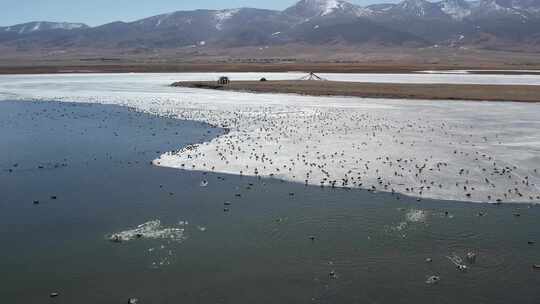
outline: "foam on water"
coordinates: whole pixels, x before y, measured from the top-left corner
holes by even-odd
[[[421,223],[426,223],[428,215],[428,211],[416,209],[409,209],[404,216],[404,220],[398,223],[396,226],[390,227],[390,231],[396,231],[400,232],[406,230],[409,226],[410,224]],[[407,235],[401,235],[404,237]]]
[[[147,239],[165,239],[174,241],[178,242],[182,241],[186,238],[184,234],[185,230],[186,229],[182,228],[185,224],[179,224],[180,227],[163,227],[160,220],[152,220],[139,225],[135,228],[126,230],[111,234],[106,236],[106,238],[112,241],[119,242],[131,241],[131,240],[144,238]]]
[[[433,285],[431,284],[436,284],[440,281],[440,277],[435,275],[431,276],[430,276],[425,280],[426,284]]]
[[[427,218],[427,212],[423,210],[412,209],[408,211],[405,216],[407,221],[410,222],[425,222]]]

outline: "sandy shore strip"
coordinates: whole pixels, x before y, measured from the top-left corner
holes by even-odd
[[[371,98],[429,99],[434,100],[464,100],[487,101],[507,101],[540,102],[540,86],[516,85],[501,86],[497,85],[457,84],[404,84],[382,83],[367,83],[332,81],[302,81],[288,80],[286,81],[233,81],[227,85],[219,85],[215,82],[209,81],[174,82],[171,86],[180,87],[250,92],[265,93],[280,93],[319,96],[347,96]]]
[[[50,61],[44,60],[32,61],[32,58],[25,59],[15,58],[13,60],[0,58],[0,75],[29,74],[81,73],[174,73],[197,72],[286,72],[295,71],[325,73],[409,73],[423,71],[443,72],[452,71],[473,71],[473,73],[481,73],[485,72],[491,74],[527,74],[531,71],[540,70],[540,64],[525,65],[523,69],[509,70],[507,65],[501,64],[476,65],[469,62],[458,65],[450,64],[423,64],[419,63],[399,64],[395,62],[374,64],[370,63],[352,63],[348,62],[340,63],[333,62],[265,63],[258,62],[246,63],[190,62],[178,63],[174,61],[165,63],[159,62],[134,62],[128,59],[118,60],[108,60],[104,58],[90,62],[73,59],[59,59]]]

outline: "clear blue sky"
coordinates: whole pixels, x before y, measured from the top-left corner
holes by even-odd
[[[131,21],[150,16],[180,10],[189,10],[201,8],[215,9],[245,7],[250,7],[274,9],[283,9],[293,4],[297,0],[231,0],[227,1],[219,0],[84,0],[80,1],[70,0],[0,0],[0,26],[12,25],[32,21],[57,21],[80,22],[93,26],[115,21]],[[396,2],[396,0],[352,0],[349,2],[364,5],[385,2]]]

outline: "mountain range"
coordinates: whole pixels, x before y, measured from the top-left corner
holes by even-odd
[[[443,0],[439,2],[430,2],[423,0],[405,0],[396,4],[377,4],[363,7],[341,0],[302,0],[283,11],[249,8],[218,10],[179,11],[150,17],[132,22],[114,22],[94,27],[79,23],[34,22],[6,27],[0,27],[0,47],[15,47],[21,50],[38,49],[101,48],[142,48],[151,49],[189,47],[198,48],[217,48],[297,44],[314,45],[352,45],[477,48],[523,50],[540,50],[540,0]]]

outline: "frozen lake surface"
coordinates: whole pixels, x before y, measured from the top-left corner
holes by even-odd
[[[233,72],[231,73],[141,73],[99,74],[95,73],[89,74],[67,74],[4,76],[0,75],[0,80],[5,79],[12,83],[16,83],[20,86],[44,85],[46,79],[55,84],[67,88],[80,85],[81,82],[106,85],[138,84],[143,86],[161,84],[168,84],[178,81],[206,81],[217,80],[220,76],[227,75],[233,80],[258,80],[263,77],[269,80],[295,80],[301,78],[307,74],[303,72],[273,73],[250,72]],[[326,80],[337,81],[387,83],[445,84],[526,85],[540,85],[540,75],[502,75],[495,72],[491,74],[469,74],[467,70],[461,71],[420,71],[416,73],[317,73]]]
[[[72,101],[125,105],[150,113],[203,122],[226,128],[231,132],[206,143],[165,153],[153,162],[157,165],[183,169],[268,177],[327,187],[354,187],[405,194],[418,197],[477,202],[540,202],[540,104],[522,103],[396,100],[239,93],[168,87],[173,81],[215,79],[219,74],[190,73],[186,74],[109,74],[0,76],[0,98]],[[324,76],[329,79],[356,81],[373,80],[391,82],[423,82],[513,84],[539,84],[540,75],[520,75],[333,74]],[[295,79],[302,75],[293,73],[230,73],[231,79]]]

